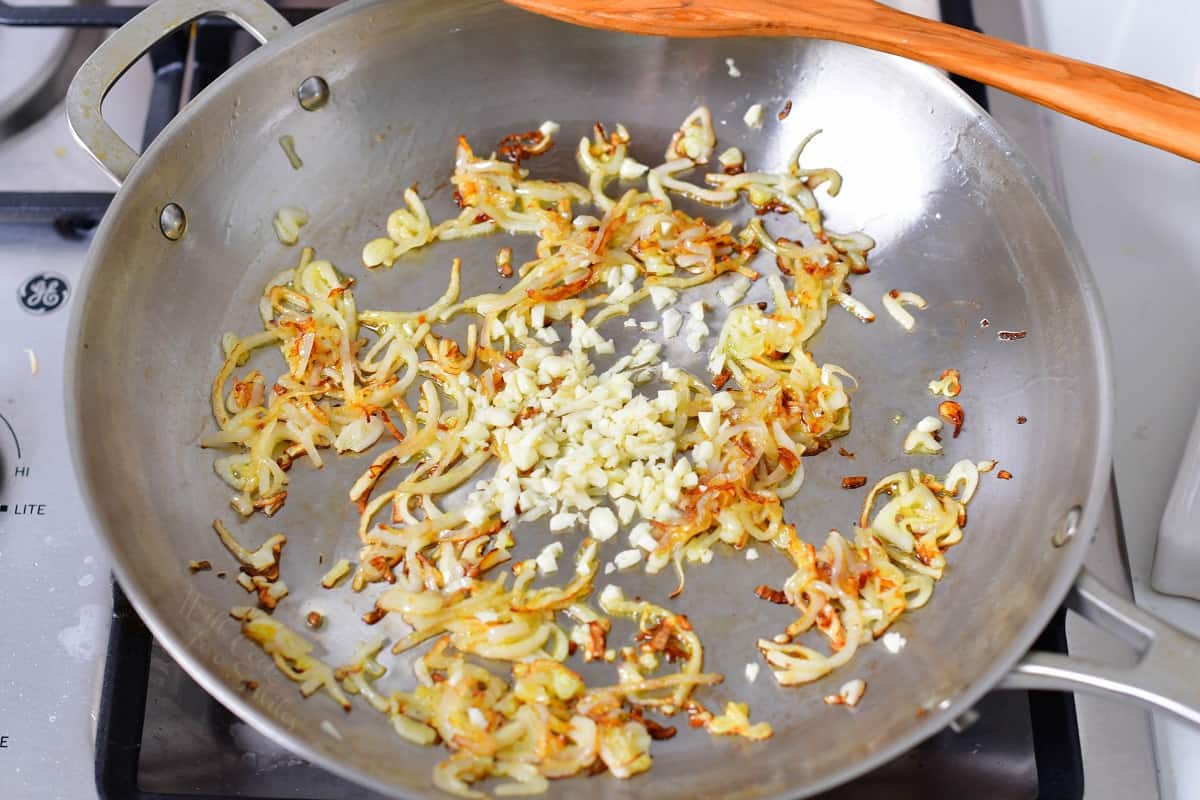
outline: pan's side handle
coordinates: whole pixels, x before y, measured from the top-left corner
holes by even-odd
[[[215,15],[226,17],[244,28],[262,44],[290,29],[290,25],[277,11],[262,0],[157,0],[116,31],[93,52],[82,65],[69,86],[65,103],[69,126],[76,140],[119,185],[127,177],[138,155],[103,119],[101,111],[102,102],[118,79],[152,46],[167,35],[202,16]]]
[[[1141,655],[1138,663],[1130,667],[1115,667],[1059,654],[1034,651],[1024,657],[1002,683],[1003,688],[1082,691],[1127,698],[1150,708],[1167,712],[1200,728],[1200,641],[1150,614],[1118,595],[1085,570],[1078,578],[1067,602],[1070,608],[1134,646]]]

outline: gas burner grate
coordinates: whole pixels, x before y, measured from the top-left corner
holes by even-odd
[[[196,35],[189,55],[189,31],[185,28],[157,43],[149,52],[154,78],[150,105],[143,133],[143,145],[147,146],[184,104],[184,74],[191,69],[189,100],[210,83],[236,60],[235,36],[241,31],[233,22],[219,17],[209,17],[195,21]],[[67,237],[78,237],[98,223],[115,195],[104,192],[34,192],[0,191],[0,223],[52,223]],[[58,6],[14,5],[0,0],[0,26],[40,28],[114,28],[128,22],[142,7],[83,4]],[[290,22],[299,23],[324,9],[316,7],[280,5],[279,10]]]
[[[102,800],[228,800],[288,797],[292,800],[329,800],[351,796],[365,800],[383,800],[380,796],[297,759],[276,759],[277,753],[264,753],[261,758],[271,760],[270,769],[257,770],[259,755],[242,750],[231,731],[241,723],[186,676],[157,643],[114,583],[114,614],[97,729],[96,784]],[[994,800],[1082,800],[1083,774],[1073,695],[1067,693],[1000,691],[985,696],[976,707],[978,718],[960,732],[947,729],[886,765],[822,796],[819,800],[874,800],[878,798],[985,797]],[[1060,610],[1035,645],[1039,649],[1066,652],[1065,610]],[[179,771],[197,763],[207,767],[182,778]]]

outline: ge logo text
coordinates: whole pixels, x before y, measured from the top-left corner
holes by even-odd
[[[46,314],[56,310],[65,302],[68,292],[68,284],[63,277],[50,273],[42,273],[33,276],[22,284],[18,292],[18,298],[23,308],[32,313],[38,315]]]

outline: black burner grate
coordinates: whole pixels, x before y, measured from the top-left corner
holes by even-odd
[[[115,195],[105,192],[36,192],[0,191],[0,223],[54,223],[64,235],[76,235],[97,225]],[[148,115],[144,126],[143,145],[148,145],[183,106],[184,73],[189,63],[189,32],[186,27],[154,45],[148,53],[154,76]],[[120,27],[143,8],[135,6],[79,5],[48,6],[28,5],[15,6],[0,0],[0,26],[19,27],[102,28]],[[219,17],[208,17],[195,21],[196,35],[190,63],[192,74],[190,99],[230,66],[238,50],[233,44],[236,36],[245,36],[233,22]],[[289,22],[298,23],[318,13],[321,8],[288,6],[278,8]]]
[[[379,796],[303,762],[295,761],[260,772],[229,734],[238,718],[215,702],[159,648],[118,587],[114,583],[114,614],[97,731],[96,782],[101,800],[227,800],[289,797],[293,800],[329,800],[351,796],[364,800],[382,800]],[[1001,691],[986,695],[976,707],[980,718],[960,734],[948,729],[880,768],[822,796],[819,800],[927,800],[931,797],[977,797],[992,800],[1080,800],[1083,796],[1083,775],[1073,697],[1066,693]],[[1059,612],[1034,647],[1065,653],[1065,611]],[[180,765],[204,764],[205,768],[180,777]]]

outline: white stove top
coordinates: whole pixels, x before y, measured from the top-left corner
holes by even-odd
[[[4,123],[0,118],[0,191],[113,191],[113,183],[74,141],[60,104],[6,139]],[[73,66],[103,36],[95,30],[73,31],[0,26],[0,117],[27,92],[29,76],[39,70],[60,70],[73,74]],[[149,101],[152,74],[148,60],[142,59],[118,81],[104,103],[105,117],[123,139],[136,146],[142,141],[142,130]],[[64,90],[68,75],[63,74],[59,92]],[[39,92],[51,92],[52,88],[38,87]],[[81,52],[72,60],[73,50]]]
[[[0,225],[0,487],[0,570],[6,576],[5,613],[0,619],[0,663],[0,772],[4,797],[91,798],[96,794],[93,778],[94,724],[112,610],[108,560],[83,516],[69,463],[62,404],[62,358],[66,321],[88,243],[64,239],[48,225]],[[1158,516],[1185,436],[1200,396],[1200,375],[1187,357],[1200,320],[1188,306],[1200,283],[1200,233],[1193,221],[1200,185],[1200,168],[1078,125],[1055,120],[1028,105],[993,93],[993,111],[1052,182],[1063,190],[1107,299],[1138,297],[1137,303],[1109,304],[1119,374],[1137,373],[1164,388],[1150,413],[1133,404],[1132,385],[1119,391],[1118,476],[1136,582],[1147,577]],[[1067,54],[1110,63],[1195,91],[1200,84],[1200,56],[1188,40],[1200,22],[1200,6],[1188,26],[1177,15],[1152,26],[1165,7],[1192,6],[1182,1],[1146,4],[1146,21],[1133,12],[1140,4],[1113,0],[1049,0],[1021,19],[1012,4],[975,0],[979,25],[994,35],[1045,44]],[[1080,697],[1077,701],[1089,798],[1152,797],[1155,778],[1149,716],[1126,706]],[[109,190],[112,185],[73,144],[60,109],[12,139],[0,142],[0,190]],[[1159,724],[1159,740],[1164,743],[1162,797],[1200,797],[1200,774],[1184,767],[1186,757],[1200,755],[1200,736]],[[150,77],[144,64],[124,80],[105,107],[115,127],[130,141],[139,142]],[[1111,584],[1124,583],[1116,515],[1104,518],[1089,566]],[[1110,659],[1123,648],[1095,637],[1085,624],[1073,619],[1068,626],[1073,651]],[[1200,632],[1200,604],[1183,605],[1151,597],[1146,584],[1138,586],[1140,601],[1157,610],[1188,611]],[[1114,19],[1143,40],[1088,38],[1083,21],[1110,28]],[[937,0],[891,3],[933,15]],[[1178,47],[1137,48],[1135,41],[1160,41],[1177,35]],[[0,53],[23,32],[0,29]],[[1179,286],[1182,275],[1187,291],[1139,292],[1133,288]],[[1149,53],[1162,50],[1163,60],[1148,64]],[[1142,358],[1152,351],[1164,355],[1145,364]]]
[[[1200,602],[1157,594],[1149,583],[1159,524],[1200,400],[1200,374],[1194,350],[1200,338],[1200,224],[1200,166],[1062,117],[1055,117],[1053,131],[1062,184],[1071,217],[1097,279],[1108,320],[1117,378],[1116,472],[1136,597],[1141,606],[1200,636]],[[1200,26],[1200,5],[1192,0],[1047,0],[1033,4],[1042,32],[1033,42],[1057,52],[1144,76],[1193,94],[1200,94],[1200,51],[1194,37]],[[1178,724],[1155,720],[1163,797],[1181,800],[1200,797],[1200,732]]]
[[[84,245],[62,239],[51,226],[0,227],[0,338],[0,410],[5,424],[0,424],[0,572],[6,575],[0,654],[0,768],[5,776],[3,796],[16,798],[87,797],[92,785],[92,740],[95,700],[102,672],[111,605],[111,588],[108,559],[80,511],[80,500],[69,462],[62,399],[62,364],[67,315],[82,264]],[[53,307],[53,288],[63,300],[58,306],[35,315],[20,305],[20,292],[40,277],[52,291],[27,291],[25,297]]]

